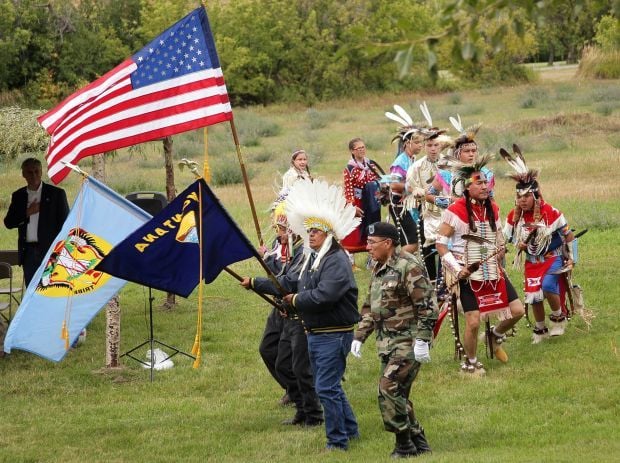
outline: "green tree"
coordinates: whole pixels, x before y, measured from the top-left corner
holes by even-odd
[[[558,54],[564,55],[568,63],[576,63],[583,47],[591,41],[595,34],[595,27],[602,15],[610,10],[610,5],[606,2],[587,0],[564,0],[562,1],[548,1],[545,5],[545,14],[538,18],[538,39],[541,45],[548,53],[547,62],[552,65]]]
[[[28,81],[40,68],[44,66],[53,50],[53,44],[48,35],[47,5],[31,0],[0,0],[0,67],[0,88],[7,89],[23,87]]]
[[[616,17],[609,15],[604,15],[596,26],[596,34],[593,40],[605,51],[616,51],[620,50],[620,21]]]
[[[547,44],[543,43],[542,48],[548,49],[558,43],[565,47],[570,57],[576,56],[582,45],[593,37],[591,29],[597,18],[606,12],[616,15],[620,12],[620,2],[616,0],[448,0],[436,3],[440,22],[437,32],[420,39],[427,42],[430,50],[429,61],[434,61],[433,51],[437,45],[447,41],[455,44],[452,59],[458,62],[476,62],[489,56],[485,44],[492,44],[491,54],[500,54],[509,41],[508,30],[522,38],[527,31],[527,23],[539,25],[548,24],[558,35],[551,38]],[[490,35],[484,28],[484,24],[503,15],[510,18],[506,28],[500,28]],[[409,65],[408,61],[400,61],[401,73],[406,73]],[[558,11],[563,11],[564,16],[555,16]]]
[[[57,78],[74,87],[78,87],[94,80],[113,68],[129,56],[130,50],[128,46],[123,44],[113,28],[104,26],[93,18],[83,17],[76,23],[74,32],[66,36],[65,45],[58,50],[57,73]]]
[[[393,62],[394,40],[403,43],[410,37],[430,33],[433,29],[433,15],[429,8],[413,0],[400,2],[398,9],[385,0],[347,0],[336,2],[325,0],[310,0],[293,2],[280,0],[242,0],[232,3],[223,3],[209,9],[220,57],[234,103],[267,103],[279,100],[299,100],[311,103],[316,100],[355,94],[364,91],[396,90],[420,86],[420,80],[430,84],[426,70],[426,46],[422,44],[415,46],[414,59],[417,72],[400,81]]]
[[[528,80],[529,76],[526,69],[519,65],[536,52],[535,26],[525,18],[525,11],[514,11],[510,16],[502,13],[491,19],[483,18],[479,21],[480,33],[476,41],[471,44],[476,49],[476,59],[464,60],[458,39],[454,39],[451,43],[451,52],[449,58],[442,62],[442,67],[449,69],[465,81],[484,82],[490,83],[518,81]],[[510,28],[510,23],[516,18],[523,23],[523,32],[519,35]],[[504,39],[500,42],[493,40],[499,35],[503,35]]]
[[[182,18],[199,5],[196,1],[184,0],[137,0],[140,5],[140,23],[137,29],[137,35],[141,41],[139,47],[143,46],[149,41],[156,37],[169,27]]]

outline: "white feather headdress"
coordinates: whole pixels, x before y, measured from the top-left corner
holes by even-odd
[[[300,276],[305,272],[309,264],[309,255],[310,251],[308,231],[313,228],[323,230],[328,234],[310,270],[317,269],[323,257],[331,247],[333,237],[339,240],[343,239],[360,224],[361,219],[355,216],[356,210],[354,206],[346,202],[342,188],[335,185],[329,185],[326,181],[304,179],[296,182],[291,189],[286,200],[286,213],[290,229],[296,234],[303,237],[304,241],[306,257],[301,270]]]
[[[434,126],[431,114],[425,101],[418,106],[419,107],[427,123],[427,127],[422,128],[422,131],[426,140],[437,139],[447,131]],[[449,145],[453,141],[448,137],[446,137],[439,142],[445,145],[447,140]]]
[[[398,123],[401,125],[392,141],[399,140],[406,140],[413,135],[422,133],[421,129],[418,125],[414,124],[412,117],[407,113],[405,109],[396,104],[393,106],[395,113],[389,112],[385,112],[385,116],[389,119]]]
[[[304,179],[296,182],[291,189],[286,200],[286,213],[290,227],[294,233],[307,238],[307,231],[314,227],[327,232],[339,240],[345,237],[360,224],[362,219],[355,217],[356,210],[354,206],[346,202],[342,188],[335,185],[330,185],[326,182],[318,180],[312,181]]]
[[[455,150],[458,151],[462,144],[475,143],[475,138],[481,126],[480,123],[465,129],[463,126],[460,115],[457,114],[457,118],[449,117],[449,120],[453,126],[459,134],[454,140]]]

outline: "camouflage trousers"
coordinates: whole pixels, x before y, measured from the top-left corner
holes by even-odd
[[[378,401],[385,429],[389,432],[399,433],[410,429],[413,435],[419,434],[422,430],[415,416],[413,405],[409,398],[411,388],[420,368],[420,363],[411,359],[400,357],[381,356],[382,375],[379,381],[378,396]]]

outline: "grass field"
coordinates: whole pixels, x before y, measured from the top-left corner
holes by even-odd
[[[432,462],[527,462],[620,461],[620,373],[618,352],[620,321],[617,308],[620,297],[620,207],[620,86],[618,81],[542,80],[539,85],[488,89],[440,95],[390,95],[327,103],[311,108],[288,106],[241,109],[235,112],[245,159],[252,176],[252,190],[266,236],[268,231],[267,209],[274,196],[274,184],[288,166],[289,153],[298,146],[309,152],[312,173],[336,183],[348,158],[347,141],[359,135],[365,139],[371,157],[387,168],[396,153],[389,142],[396,127],[382,115],[398,102],[419,119],[418,104],[426,100],[437,124],[448,127],[447,117],[460,112],[465,125],[484,122],[479,136],[483,149],[495,152],[516,142],[521,146],[530,166],[540,168],[544,198],[564,212],[574,229],[590,229],[580,241],[580,259],[573,277],[584,289],[587,306],[597,315],[590,328],[578,317],[570,321],[566,335],[532,347],[524,321],[506,347],[511,358],[507,366],[482,358],[488,366],[487,377],[477,382],[460,377],[448,328],[444,327],[432,352],[433,362],[423,367],[412,393],[417,415],[435,452],[418,460]],[[153,384],[140,364],[124,359],[121,370],[104,371],[104,313],[99,314],[90,326],[86,343],[57,365],[17,350],[0,362],[0,462],[195,462],[388,461],[393,436],[383,431],[376,401],[378,364],[372,339],[364,345],[362,359],[350,359],[344,387],[360,423],[362,436],[347,453],[323,454],[323,429],[292,429],[279,424],[294,411],[276,405],[281,392],[262,364],[257,350],[268,309],[261,299],[243,290],[225,273],[205,290],[202,366],[192,370],[190,360],[176,356],[174,369],[156,373]],[[161,145],[153,142],[140,151],[120,152],[107,163],[108,185],[124,194],[134,190],[165,190]],[[155,334],[157,339],[190,351],[197,319],[195,293],[172,311],[155,310]],[[123,352],[148,338],[146,289],[129,283],[121,293]],[[208,129],[212,170],[232,173],[239,168],[227,125]],[[215,186],[214,190],[251,239],[256,238],[242,185]],[[497,176],[496,196],[505,217],[512,203],[514,183],[501,177],[509,169],[498,159],[491,164]],[[4,216],[11,191],[22,185],[17,161],[0,172],[0,214]],[[174,137],[177,157],[202,158],[201,132]],[[16,232],[1,228],[0,247],[15,248]],[[247,261],[233,266],[242,275],[260,274],[257,264]],[[356,271],[361,298],[367,294],[368,271]],[[80,183],[73,176],[63,183],[72,202]],[[175,172],[179,191],[192,181],[190,172]],[[522,278],[511,270],[512,279],[518,287]],[[164,293],[155,292],[157,305],[164,301]],[[363,268],[364,255],[357,255],[358,264]],[[89,171],[89,160],[80,165]]]

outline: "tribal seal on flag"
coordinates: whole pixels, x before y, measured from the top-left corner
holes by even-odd
[[[64,297],[91,292],[104,285],[111,276],[93,269],[113,247],[104,239],[79,228],[74,228],[69,231],[66,239],[56,243],[45,265],[43,272],[35,290],[39,294],[51,297]]]

